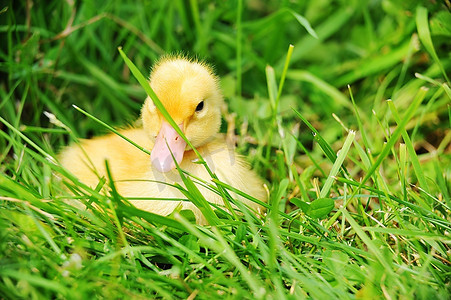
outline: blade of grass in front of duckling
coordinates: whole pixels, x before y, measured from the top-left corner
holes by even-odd
[[[148,82],[142,74],[130,59],[126,55],[123,51],[121,47],[119,47],[118,50],[121,56],[128,67],[138,82],[144,89],[155,105],[166,120],[173,128],[186,142],[188,146],[192,148],[194,152],[198,155],[199,159],[203,160],[200,155],[175,122],[167,111],[158,97],[153,90]]]
[[[163,105],[153,90],[148,82],[131,60],[126,56],[121,47],[119,47],[118,50],[120,54],[124,61],[130,69],[132,73],[139,83],[144,89],[153,102],[160,112],[169,123],[180,136],[185,140],[187,144],[195,153],[199,160],[199,163],[203,165],[211,177],[215,179],[218,179],[216,175],[210,169],[205,161],[197,150],[191,143],[184,134],[179,127],[172,118]],[[218,188],[221,193],[226,206],[230,206],[230,201],[231,197],[226,190],[218,186]]]
[[[167,121],[173,128],[183,139],[187,144],[195,153],[199,160],[199,163],[203,164],[210,175],[214,178],[216,177],[210,169],[200,154],[187,138],[179,127],[175,122],[167,111],[164,106],[155,93],[148,82],[142,74],[130,59],[126,55],[123,51],[121,47],[117,47],[119,52],[124,61],[130,69],[130,70],[141,86],[142,86],[157,108]]]
[[[177,170],[184,184],[185,184],[186,190],[182,188],[178,189],[194,204],[202,213],[207,220],[210,225],[213,226],[218,224],[219,219],[213,210],[208,202],[203,195],[199,190],[190,177],[185,176],[184,172],[182,171],[173,154],[171,150],[168,145],[169,149]]]
[[[97,122],[106,128],[122,138],[131,144],[145,153],[149,155],[150,155],[150,151],[149,151],[146,149],[137,144],[125,136],[121,134],[121,133],[111,126],[102,121],[94,116],[85,111],[79,107],[73,104],[72,106],[78,111],[82,113],[93,120]]]

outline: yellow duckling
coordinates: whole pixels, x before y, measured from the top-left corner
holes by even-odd
[[[82,146],[74,145],[66,148],[60,155],[60,163],[87,185],[95,187],[101,177],[106,177],[105,160],[108,160],[118,193],[125,197],[185,198],[179,190],[162,182],[172,184],[176,182],[183,186],[179,173],[176,169],[171,152],[181,168],[189,173],[210,183],[210,177],[204,166],[196,163],[197,157],[181,137],[165,119],[148,96],[142,108],[141,115],[143,127],[120,130],[122,134],[144,148],[151,149],[150,157],[117,135],[112,134],[80,142]],[[209,67],[202,63],[178,57],[168,57],[160,60],[153,68],[150,79],[150,85],[173,119],[220,180],[262,201],[266,201],[266,194],[261,180],[234,151],[226,142],[224,136],[218,133],[221,121],[220,108],[223,104],[223,97],[219,88],[217,79]],[[189,209],[193,211],[199,224],[205,224],[206,221],[199,210],[189,201],[145,200],[131,200],[137,208],[162,215],[169,215],[179,204],[184,209]],[[199,189],[208,202],[223,205],[223,199],[215,193],[199,185]],[[260,212],[262,208],[257,204],[232,194],[250,207]]]

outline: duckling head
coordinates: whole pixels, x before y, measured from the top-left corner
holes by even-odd
[[[162,103],[165,108],[193,146],[197,148],[205,144],[218,133],[221,121],[221,114],[220,109],[223,102],[223,97],[220,90],[217,78],[209,67],[203,63],[179,57],[168,57],[162,59],[153,67],[150,78],[150,85]],[[161,172],[168,172],[175,168],[175,165],[172,154],[179,165],[187,148],[186,143],[166,120],[148,96],[143,106],[141,113],[144,129],[149,135],[153,144],[151,155],[151,160],[154,168]]]

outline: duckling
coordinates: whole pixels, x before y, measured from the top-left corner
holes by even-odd
[[[151,149],[151,157],[116,134],[111,134],[83,141],[78,145],[73,145],[64,149],[59,156],[61,164],[75,175],[82,182],[92,187],[97,185],[100,177],[106,177],[105,160],[107,160],[118,192],[123,196],[129,198],[150,197],[178,200],[129,200],[139,209],[162,215],[168,215],[181,205],[182,209],[192,210],[198,224],[207,224],[205,219],[192,202],[179,200],[186,199],[178,189],[166,184],[178,183],[184,185],[175,164],[176,161],[181,169],[210,183],[211,178],[204,166],[197,163],[197,156],[185,141],[165,119],[148,96],[141,110],[142,128],[121,129],[120,133],[146,149]],[[209,66],[202,62],[187,59],[183,57],[164,57],[157,62],[151,72],[149,83],[167,111],[193,146],[201,155],[211,170],[217,175],[218,179],[262,201],[266,201],[266,194],[262,181],[248,166],[242,156],[238,155],[226,141],[225,136],[219,133],[221,121],[221,106],[225,105],[218,83],[218,79]],[[223,205],[223,198],[203,186],[197,186],[208,202]],[[243,202],[251,208],[261,213],[263,209],[260,205],[232,193],[233,197]]]

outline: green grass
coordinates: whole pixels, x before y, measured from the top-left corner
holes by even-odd
[[[451,291],[451,197],[451,94],[450,85],[451,15],[445,1],[279,1],[174,1],[129,1],[46,1],[10,1],[0,6],[0,282],[0,299],[178,298],[349,299],[448,299]],[[213,226],[196,226],[189,212],[181,211],[165,217],[135,209],[106,179],[92,190],[59,166],[55,159],[60,148],[76,140],[106,133],[111,128],[135,123],[146,93],[135,78],[140,72],[146,77],[153,62],[166,52],[197,56],[215,65],[229,109],[224,118],[223,132],[232,127],[237,137],[237,151],[243,154],[266,182],[270,195],[265,218],[258,219],[229,195],[230,190],[252,198],[216,179],[205,183],[184,173],[184,186],[175,185],[187,198],[201,208]],[[197,185],[206,185],[240,208],[241,214],[230,214],[221,207],[210,207],[199,194]],[[133,75],[118,50],[118,46],[137,68]],[[99,192],[104,184],[109,185],[110,197]],[[86,209],[66,200],[75,198],[84,203]],[[89,117],[100,119],[107,127]]]

